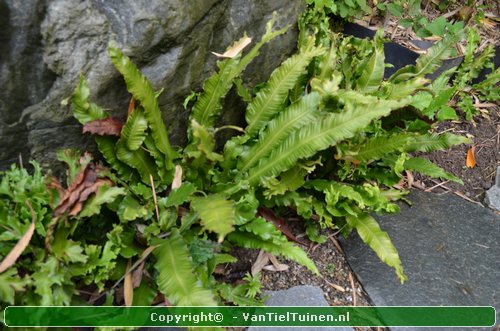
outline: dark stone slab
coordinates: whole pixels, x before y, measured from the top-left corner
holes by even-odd
[[[268,291],[264,294],[270,295],[265,304],[267,306],[329,306],[328,302],[325,300],[323,291],[319,287],[307,285],[291,287],[290,289],[278,291]],[[354,329],[347,327],[338,327],[334,328],[324,327],[287,327],[286,330],[301,331],[354,331]],[[281,327],[250,327],[247,331],[283,331],[285,328]]]
[[[500,165],[498,168],[497,166],[496,176],[496,180],[495,185],[492,186],[486,193],[485,199],[485,203],[491,208],[495,210],[500,211]]]
[[[438,195],[418,191],[410,194],[408,198],[414,206],[402,205],[400,214],[376,216],[383,230],[387,231],[393,243],[398,250],[406,273],[409,279],[401,286],[392,269],[381,262],[375,254],[360,239],[358,235],[353,233],[348,239],[342,242],[349,263],[375,305],[380,306],[411,306],[444,305],[448,306],[475,305],[492,306],[496,308],[498,322],[500,310],[500,217],[490,210],[468,202],[452,194]],[[425,328],[391,328],[394,330],[432,330]],[[449,330],[458,330],[464,328],[439,328],[440,331]],[[467,330],[491,330],[491,328],[467,328]]]

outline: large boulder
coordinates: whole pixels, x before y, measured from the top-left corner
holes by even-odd
[[[46,167],[54,167],[55,152],[62,147],[74,147],[93,150],[94,146],[90,137],[81,134],[81,126],[72,117],[70,107],[61,105],[61,101],[69,97],[76,86],[80,72],[85,75],[91,88],[93,101],[106,108],[115,116],[124,118],[130,97],[126,91],[123,81],[109,60],[106,50],[109,40],[115,40],[149,78],[156,89],[165,88],[159,102],[173,144],[181,146],[185,143],[185,132],[189,111],[182,108],[182,101],[191,90],[199,90],[203,82],[214,70],[216,58],[210,51],[221,52],[245,32],[255,40],[260,39],[273,12],[278,12],[277,28],[291,23],[293,28],[264,47],[259,57],[244,73],[253,84],[266,80],[273,68],[294,52],[297,36],[296,21],[304,6],[303,0],[251,0],[142,0],[132,1],[110,0],[0,0],[0,12],[3,18],[0,23],[0,128],[0,169],[5,169],[21,155],[23,159],[36,159]],[[232,110],[224,116],[224,120],[241,122],[244,110],[236,100],[227,100]]]

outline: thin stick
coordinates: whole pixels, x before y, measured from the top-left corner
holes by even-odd
[[[354,283],[353,277],[351,272],[349,272],[349,280],[351,285],[353,298],[353,305],[354,307],[357,306],[357,300],[356,289]]]
[[[149,177],[153,194],[153,198],[155,207],[156,216],[158,221],[160,220],[159,217],[159,212],[158,208],[156,192],[155,193],[155,188],[152,175],[150,174],[149,173]]]

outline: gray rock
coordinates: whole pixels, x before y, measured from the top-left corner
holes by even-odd
[[[325,298],[322,289],[316,286],[304,285],[300,286],[296,286],[286,290],[276,291],[267,291],[265,294],[270,296],[264,305],[269,306],[329,306],[329,305]],[[317,330],[352,331],[355,329],[348,327],[338,327],[334,328],[322,327],[287,327],[286,330],[302,331]],[[249,327],[247,331],[282,331],[283,327]]]
[[[376,217],[383,229],[387,232],[398,251],[406,273],[409,279],[401,286],[392,269],[382,263],[374,253],[354,234],[347,240],[342,241],[349,263],[371,299],[376,306],[461,305],[476,305],[495,306],[497,313],[497,321],[500,316],[500,245],[499,216],[487,209],[466,201],[452,194],[438,195],[421,192],[412,192],[408,198],[414,206],[403,205],[399,214]],[[432,330],[436,328],[392,328],[392,330]],[[467,330],[489,330],[492,328],[467,328]],[[460,330],[464,328],[439,328],[439,330]]]
[[[486,192],[485,199],[485,203],[491,208],[497,211],[500,211],[500,167],[497,168],[496,179],[496,183]]]
[[[216,59],[210,51],[220,52],[245,33],[259,41],[274,10],[278,12],[278,27],[292,24],[290,31],[262,49],[261,55],[245,72],[252,84],[264,81],[275,67],[295,51],[297,33],[296,22],[305,5],[302,0],[251,1],[239,0],[145,0],[124,2],[116,0],[30,0],[24,1],[0,0],[1,23],[0,56],[0,169],[5,169],[21,155],[24,159],[35,158],[45,166],[54,166],[55,153],[59,148],[70,147],[93,150],[93,138],[81,135],[81,127],[72,117],[69,107],[61,105],[61,101],[71,95],[81,72],[85,75],[91,88],[93,101],[109,110],[113,116],[124,117],[129,99],[122,79],[112,65],[106,53],[107,43],[113,39],[146,74],[156,89],[166,88],[158,101],[174,145],[182,146],[186,139],[185,135],[188,112],[182,108],[182,102],[192,89],[199,90],[204,80],[214,71]],[[231,110],[222,118],[232,123],[242,120],[242,111]],[[230,105],[238,103],[228,100]]]

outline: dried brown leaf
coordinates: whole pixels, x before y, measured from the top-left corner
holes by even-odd
[[[123,125],[122,121],[113,117],[108,118],[96,120],[88,122],[83,126],[83,133],[89,133],[104,136],[104,135],[119,136],[121,132]]]
[[[251,269],[251,274],[254,276],[258,273],[268,264],[269,260],[269,254],[263,250],[260,250],[259,254],[252,266]]]
[[[145,262],[143,261],[137,268],[137,269],[133,271],[132,276],[133,289],[134,288],[136,288],[140,286],[142,279],[144,268]]]

